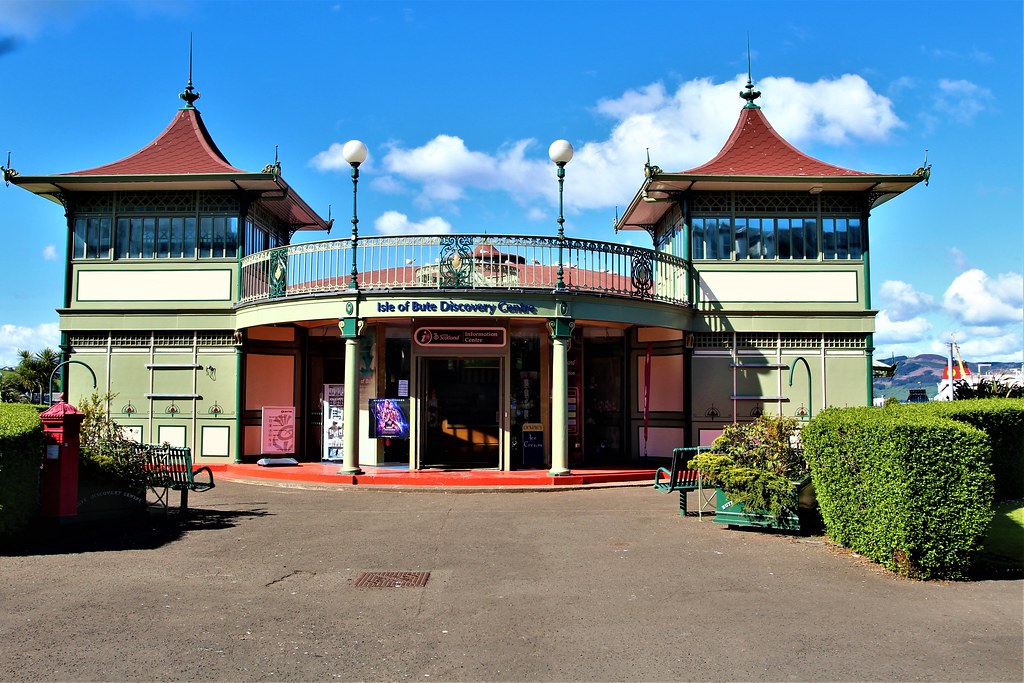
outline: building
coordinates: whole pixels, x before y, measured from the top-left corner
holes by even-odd
[[[716,158],[692,170],[670,174],[648,163],[642,185],[616,226],[649,233],[651,249],[555,236],[483,235],[357,237],[293,243],[296,232],[332,228],[284,180],[276,163],[255,174],[233,167],[219,150],[194,105],[199,96],[190,81],[171,124],[152,142],[127,158],[89,170],[30,177],[5,168],[5,180],[64,206],[68,228],[66,287],[60,317],[70,401],[91,391],[90,369],[115,397],[110,414],[138,440],[191,447],[198,462],[250,462],[267,455],[292,455],[300,460],[335,459],[344,473],[387,462],[422,468],[547,468],[556,476],[575,466],[612,465],[669,454],[674,447],[710,442],[725,423],[750,420],[762,412],[809,417],[826,405],[871,405],[873,315],[870,298],[869,219],[871,210],[928,177],[926,168],[909,175],[880,175],[841,168],[804,155],[776,134],[755,102],[759,95],[748,81],[737,126]]]

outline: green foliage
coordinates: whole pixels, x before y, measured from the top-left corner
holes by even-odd
[[[1024,385],[1016,383],[1010,379],[990,378],[983,378],[973,385],[963,380],[954,380],[954,395],[957,400],[965,399],[998,398],[1013,398],[1017,399],[1024,398]]]
[[[918,578],[966,579],[991,521],[994,488],[990,462],[991,451],[987,434],[969,425],[945,419],[905,406],[887,406],[880,410],[873,408],[827,409],[816,416],[801,433],[826,531],[832,539],[899,573]]]
[[[793,446],[797,422],[794,418],[763,415],[751,423],[727,425],[712,446],[712,450],[699,453],[688,463],[688,468],[700,470],[708,482],[719,487],[735,502],[742,502],[747,510],[762,512],[779,519],[794,509],[794,482],[803,478],[807,472],[807,465],[800,452]]]
[[[51,391],[47,384],[53,371],[61,362],[60,354],[52,349],[48,348],[34,354],[22,349],[18,353],[20,360],[18,365],[10,375],[5,376],[0,391],[3,401],[20,401],[24,400],[22,393],[39,393],[41,396]]]
[[[8,535],[20,530],[36,511],[39,503],[39,473],[43,430],[38,410],[34,407],[22,404],[2,404],[0,408],[0,535]]]
[[[1006,500],[1018,500],[1024,498],[1024,399],[973,399],[975,400],[942,401],[912,406],[902,406],[912,414],[921,413],[943,417],[972,425],[982,430],[988,435],[992,454],[992,471],[995,478],[995,499],[999,501]]]
[[[137,453],[134,442],[124,437],[121,427],[108,416],[106,405],[117,396],[113,393],[100,394],[97,390],[90,395],[82,398],[77,408],[84,414],[80,439],[81,446],[80,469],[82,478],[105,482],[131,490],[145,485],[145,458]]]

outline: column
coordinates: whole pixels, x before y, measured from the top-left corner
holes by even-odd
[[[359,354],[358,320],[353,317],[341,321],[342,336],[345,342],[345,374],[343,421],[343,437],[344,461],[339,473],[354,475],[363,473],[359,467]]]
[[[574,321],[563,318],[549,320],[548,326],[551,333],[552,344],[551,409],[552,414],[551,421],[552,465],[549,476],[559,476],[571,474],[568,465],[568,368],[567,357]]]

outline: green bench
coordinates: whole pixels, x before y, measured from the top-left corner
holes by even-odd
[[[674,448],[670,468],[661,467],[656,470],[653,487],[662,493],[679,492],[679,507],[680,515],[687,515],[687,494],[691,491],[696,491],[698,495],[698,517],[702,517],[703,511],[709,508],[714,509],[715,505],[714,495],[716,488],[706,489],[711,493],[706,493],[700,471],[687,469],[686,464],[695,454],[711,449],[705,446]]]
[[[188,507],[188,495],[190,491],[202,492],[214,488],[213,474],[209,467],[193,467],[190,449],[186,448],[139,444],[135,450],[146,458],[146,483],[148,488],[154,492],[158,504],[162,505],[165,511],[168,509],[170,491],[180,491],[180,510],[185,513]],[[196,475],[205,475],[198,479]]]

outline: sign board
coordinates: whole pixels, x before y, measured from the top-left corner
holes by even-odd
[[[402,439],[409,438],[410,427],[409,422],[409,399],[404,398],[369,399],[370,429],[369,438]]]
[[[343,461],[343,424],[344,384],[324,384],[322,398],[322,460],[327,461],[339,462]]]
[[[264,406],[262,410],[262,445],[261,454],[295,454],[295,406],[277,407]]]
[[[468,348],[475,347],[500,348],[506,346],[506,330],[502,328],[419,327],[415,332],[413,337],[417,345],[424,347],[455,347]]]
[[[524,423],[522,429],[522,440],[523,466],[544,466],[545,459],[544,429],[543,424],[537,423]]]

